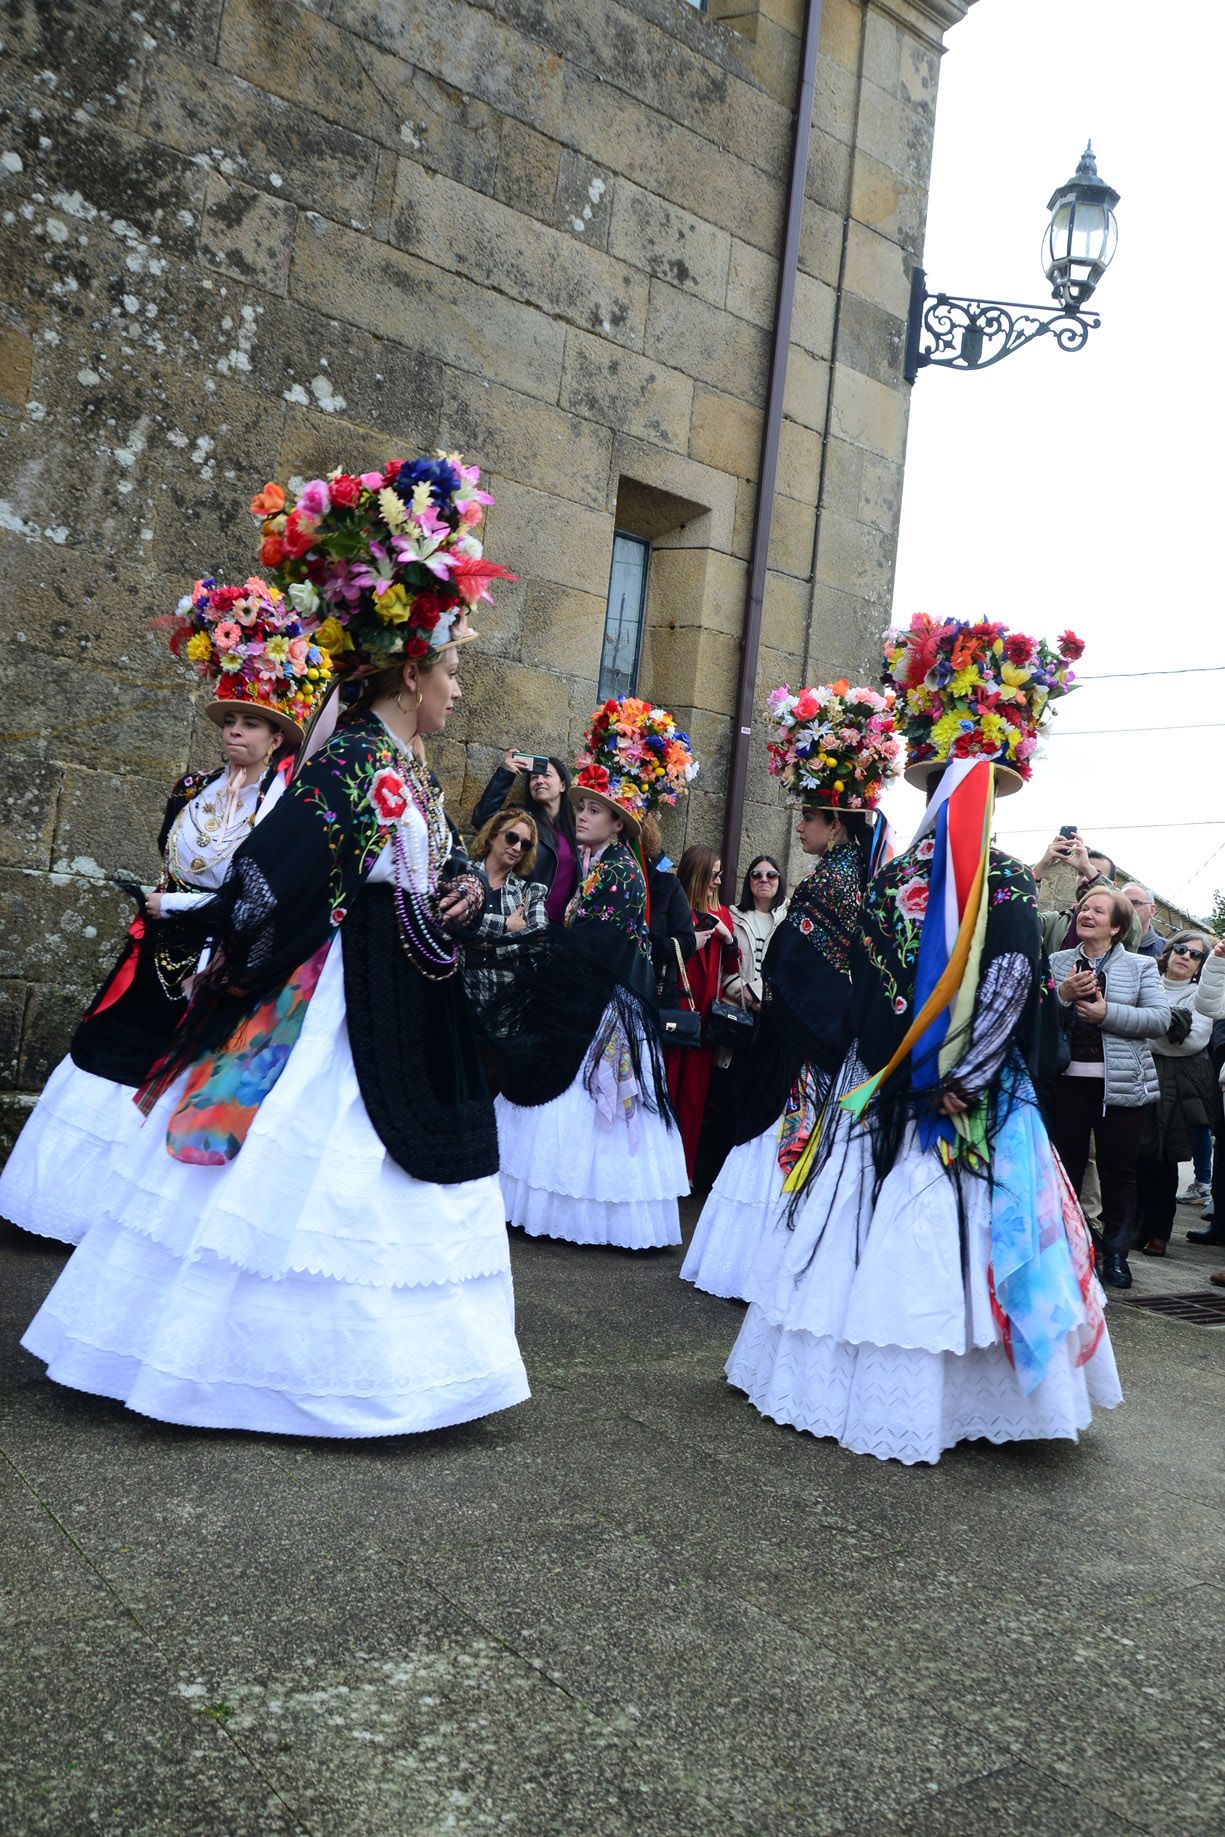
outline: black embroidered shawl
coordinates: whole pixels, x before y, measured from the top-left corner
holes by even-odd
[[[775,930],[764,957],[762,976],[768,993],[753,1042],[736,1056],[733,1144],[751,1141],[780,1117],[794,1082],[805,1063],[831,1077],[847,1051],[851,960],[864,894],[866,863],[860,847],[851,840],[829,850],[794,890],[784,922]]]

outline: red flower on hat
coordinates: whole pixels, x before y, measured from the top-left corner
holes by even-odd
[[[259,550],[261,563],[268,568],[277,568],[285,558],[285,545],[279,536],[267,536],[263,541]]]
[[[374,778],[368,796],[382,822],[387,823],[398,821],[405,814],[409,802],[405,780],[396,772],[388,768],[381,771]]]
[[[345,508],[354,506],[358,501],[362,488],[359,480],[350,475],[342,474],[329,482],[329,494],[332,503]]]
[[[1085,648],[1084,641],[1080,640],[1073,632],[1069,630],[1060,635],[1057,641],[1060,655],[1069,661],[1078,661],[1083,654]]]
[[[600,792],[607,795],[609,783],[609,773],[603,765],[593,764],[584,768],[578,775],[577,782],[581,787]]]

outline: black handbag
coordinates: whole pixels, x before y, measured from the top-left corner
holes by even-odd
[[[734,1049],[753,1038],[757,1017],[744,1007],[731,1001],[716,999],[712,1004],[705,1018],[703,1043],[708,1046]]]
[[[702,1019],[693,997],[679,942],[675,937],[672,941],[676,953],[680,978],[690,1005],[686,1008],[679,1005],[672,1007],[661,1006],[659,1013],[660,1030],[664,1046],[684,1051],[702,1046]]]

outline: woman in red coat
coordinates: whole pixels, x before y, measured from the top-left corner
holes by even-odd
[[[704,1018],[719,994],[724,977],[739,968],[731,911],[718,901],[722,875],[720,859],[712,849],[697,844],[685,850],[675,871],[693,911],[697,947],[685,966],[694,1006]],[[706,1046],[687,1050],[671,1050],[666,1053],[668,1087],[683,1141],[688,1175],[692,1182],[713,1065],[713,1050]],[[683,983],[680,990],[681,1005],[687,1005]]]

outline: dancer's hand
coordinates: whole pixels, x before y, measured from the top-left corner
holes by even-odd
[[[147,894],[145,901],[145,909],[148,916],[154,919],[160,919],[163,915],[162,901],[163,897],[162,890],[156,889]]]

